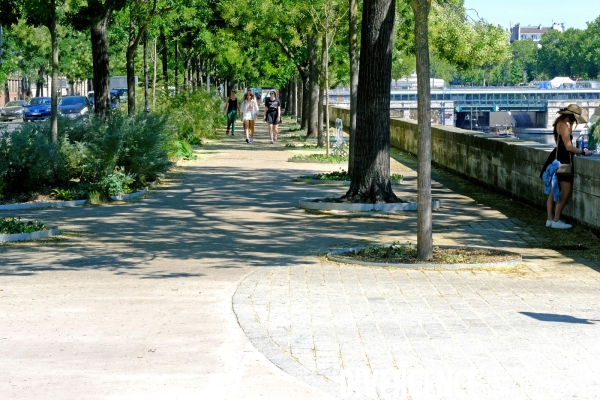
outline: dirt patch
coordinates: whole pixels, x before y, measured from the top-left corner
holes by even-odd
[[[515,254],[493,249],[482,249],[465,247],[461,248],[448,248],[434,247],[433,252],[433,259],[424,261],[417,258],[417,251],[416,247],[402,246],[393,245],[391,246],[373,246],[363,249],[336,254],[337,257],[346,258],[349,260],[378,263],[411,264],[483,264],[504,262],[517,259],[519,256]]]
[[[46,202],[57,201],[57,199],[52,195],[53,187],[42,187],[28,192],[9,194],[8,193],[4,199],[0,199],[0,205],[9,204],[32,203]]]

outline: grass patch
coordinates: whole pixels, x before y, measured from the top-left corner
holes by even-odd
[[[292,157],[290,161],[297,162],[306,162],[329,163],[339,163],[348,161],[348,155],[343,155],[345,156],[329,154],[330,155],[320,154],[299,154]]]
[[[478,249],[466,247],[462,248],[444,248],[435,246],[433,249],[433,257],[431,260],[423,261],[417,258],[417,248],[409,243],[402,245],[395,241],[392,245],[388,246],[373,245],[361,250],[356,250],[340,254],[341,257],[366,262],[388,263],[411,264],[472,264],[474,265],[492,263],[514,260],[517,256],[500,250],[486,249]]]
[[[351,177],[345,170],[341,169],[339,171],[335,171],[328,173],[309,175],[305,176],[301,176],[298,178],[306,179],[310,179],[328,181],[350,181]],[[392,174],[390,177],[391,180],[399,180],[403,178],[403,176],[399,174]]]

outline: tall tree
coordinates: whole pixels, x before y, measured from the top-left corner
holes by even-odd
[[[374,203],[397,202],[399,198],[393,193],[390,181],[390,102],[392,55],[395,9],[395,0],[375,0],[364,3],[362,19],[360,60],[357,109],[357,118],[354,165],[354,172],[349,190],[342,198],[354,202],[370,202]]]
[[[428,18],[432,0],[411,0],[411,5],[415,18],[414,31],[416,54],[417,75],[418,121],[418,143],[417,147],[418,167],[417,171],[418,195],[417,205],[418,209],[417,234],[417,257],[422,260],[432,259],[433,253],[431,195],[431,132],[430,87]]]
[[[0,14],[0,26],[9,23],[13,24],[16,19],[21,15],[30,24],[34,26],[45,26],[50,31],[51,41],[51,64],[52,68],[51,99],[51,115],[50,119],[52,142],[57,143],[58,121],[57,106],[58,96],[56,88],[56,84],[58,79],[58,48],[57,31],[58,7],[62,5],[62,0],[30,0],[0,0],[0,9],[5,10],[13,10],[13,13],[4,13]]]
[[[348,172],[351,177],[354,173],[355,141],[356,126],[358,75],[358,42],[357,33],[358,5],[357,7],[358,0],[349,0],[349,43],[350,79],[350,102],[349,147],[349,151]]]
[[[83,30],[89,30],[90,34],[92,49],[94,104],[95,114],[105,119],[110,114],[110,77],[109,58],[108,35],[108,25],[114,11],[117,11],[126,5],[127,0],[89,0],[78,7],[73,7],[69,16],[70,22],[76,29]]]

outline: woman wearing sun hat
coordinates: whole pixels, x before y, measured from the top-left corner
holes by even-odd
[[[557,229],[568,229],[573,226],[560,220],[561,213],[572,194],[573,186],[573,171],[572,167],[573,159],[573,155],[588,156],[594,153],[586,148],[580,149],[573,146],[572,141],[573,137],[572,132],[574,125],[583,124],[587,122],[583,114],[583,110],[577,104],[571,104],[564,108],[558,111],[560,115],[553,124],[554,128],[554,137],[557,147],[551,152],[542,169],[540,176],[546,182],[546,192],[550,192],[547,201],[547,217],[546,226]],[[556,173],[559,164],[571,164],[571,173],[561,174]],[[552,180],[559,185],[555,185],[557,193],[549,189],[552,185]]]

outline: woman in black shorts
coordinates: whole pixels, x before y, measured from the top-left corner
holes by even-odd
[[[547,167],[551,165],[554,160],[558,160],[561,164],[572,164],[573,160],[573,154],[588,156],[593,152],[586,148],[581,149],[577,148],[572,145],[572,134],[573,126],[579,123],[587,123],[586,119],[582,115],[582,110],[577,104],[571,104],[565,108],[561,109],[558,113],[561,114],[554,123],[554,138],[557,146],[550,154],[542,169],[540,176],[543,180],[543,175]],[[561,213],[572,194],[573,186],[573,173],[569,174],[557,174],[556,176],[560,189],[560,200],[555,203],[553,194],[551,190],[547,200],[547,217],[546,226],[557,229],[568,229],[573,226],[560,220]]]
[[[276,92],[271,90],[269,98],[265,99],[265,121],[268,123],[269,127],[271,143],[272,145],[276,140],[277,142],[278,125],[281,121],[281,117],[280,113],[281,109],[281,104],[280,100],[276,98]]]

